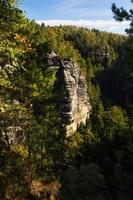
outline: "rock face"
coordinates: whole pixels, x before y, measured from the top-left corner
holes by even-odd
[[[62,71],[62,75],[64,87],[64,96],[61,103],[61,114],[64,120],[65,120],[66,129],[68,136],[71,132],[75,132],[80,125],[83,124],[85,125],[90,113],[91,107],[89,100],[89,96],[87,92],[87,87],[85,78],[83,76],[79,67],[76,63],[74,64],[73,65],[71,61],[62,61],[59,70]]]
[[[87,86],[86,81],[84,77],[78,64],[72,62],[72,59],[62,60],[59,56],[52,52],[49,56],[48,64],[49,62],[50,64],[50,69],[52,65],[53,66],[52,68],[58,69],[57,74],[57,78],[56,91],[59,95],[60,96],[60,100],[58,102],[59,107],[62,119],[63,119],[65,128],[66,130],[67,136],[71,135],[72,132],[75,132],[80,125],[83,124],[85,125],[87,120],[89,119],[90,112],[92,107],[89,100],[89,96],[87,92]]]

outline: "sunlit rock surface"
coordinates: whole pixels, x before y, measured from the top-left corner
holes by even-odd
[[[89,117],[91,109],[90,101],[89,100],[89,96],[87,92],[87,87],[85,78],[84,78],[78,65],[75,62],[74,64],[70,61],[62,61],[60,67],[60,73],[62,73],[63,82],[62,82],[64,85],[64,96],[61,103],[61,114],[65,122],[67,134],[69,135],[69,133],[74,132],[75,132],[80,125],[81,124],[86,124],[87,119],[89,119]]]
[[[85,125],[87,120],[89,119],[89,117],[91,109],[91,105],[89,100],[89,96],[87,92],[87,86],[86,81],[84,77],[78,64],[72,62],[72,59],[64,60],[62,60],[52,52],[52,53],[49,58],[50,58],[50,64],[54,66],[59,66],[57,73],[57,81],[58,83],[56,88],[57,94],[58,92],[60,97],[61,96],[60,102],[58,102],[61,115],[64,122],[64,125],[68,136],[73,132],[75,132],[80,125],[83,124]]]

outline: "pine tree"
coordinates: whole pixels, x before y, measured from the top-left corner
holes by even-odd
[[[117,8],[115,4],[113,2],[112,8],[113,14],[114,12],[114,17],[116,20],[121,22],[122,21],[127,20],[125,21],[130,21],[130,28],[125,30],[127,31],[126,32],[131,35],[133,34],[133,9],[131,9],[128,11],[122,7],[121,8]],[[131,0],[131,3],[133,3],[133,0]]]

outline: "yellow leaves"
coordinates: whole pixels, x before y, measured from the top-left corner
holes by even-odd
[[[16,33],[14,37],[18,42],[24,43],[28,42],[26,40],[26,37]]]
[[[0,77],[0,86],[7,88],[10,88],[11,90],[11,85],[10,81],[9,81],[2,77]]]
[[[18,145],[13,145],[12,148],[13,151],[17,153],[22,157],[24,158],[28,158],[28,150],[24,145],[16,144]]]
[[[53,38],[51,39],[55,39],[57,36],[57,35],[53,28],[49,27],[48,30],[48,34]]]
[[[58,194],[61,187],[61,185],[58,179],[53,181],[49,183],[45,183],[43,179],[43,181],[40,179],[36,180],[32,180],[31,187],[31,194],[37,198],[39,198],[43,199],[44,195],[45,197],[47,193],[48,194],[50,195],[50,200],[54,200],[57,199],[57,194]]]
[[[49,79],[49,76],[47,79],[47,87],[53,86],[54,82],[55,84],[56,76],[56,72],[54,72]]]
[[[35,90],[37,90],[37,88],[38,88],[36,83],[34,83],[30,85],[31,88]]]
[[[36,196],[40,196],[40,193],[44,192],[44,186],[41,181],[37,180],[33,180],[31,186],[31,193]]]
[[[5,111],[4,107],[0,107],[0,112],[3,112],[1,113],[5,112]]]
[[[26,36],[21,35],[17,33],[14,34],[14,39],[20,44],[22,45],[22,48],[24,48],[24,52],[34,52],[35,50],[35,48],[32,48],[31,44],[29,43]]]
[[[0,111],[1,113],[5,113],[9,108],[9,105],[5,103],[3,104],[1,104],[0,107]]]
[[[35,51],[37,49],[30,47],[29,46],[26,50],[27,52],[31,52],[31,53]]]
[[[36,91],[35,90],[32,94],[33,97],[35,97],[39,96],[39,93]]]
[[[38,91],[39,89],[36,83],[33,83],[28,86],[31,88],[32,92],[31,91],[31,96],[35,97],[39,96],[39,92]]]

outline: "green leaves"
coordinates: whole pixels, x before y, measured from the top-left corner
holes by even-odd
[[[51,199],[58,195],[59,191],[54,186],[49,187],[52,180],[59,180],[62,185],[62,191],[60,199],[99,200],[118,198],[111,192],[115,190],[116,184],[120,184],[120,191],[124,190],[120,180],[131,181],[127,170],[132,170],[132,146],[132,133],[126,135],[131,128],[131,121],[129,126],[129,122],[128,117],[130,108],[128,95],[119,90],[125,84],[126,92],[130,91],[128,77],[132,78],[131,68],[132,66],[132,38],[124,47],[122,43],[127,40],[124,36],[80,28],[68,26],[60,27],[45,27],[44,24],[40,25],[34,21],[29,21],[18,8],[15,0],[0,0],[0,90],[1,88],[0,101],[0,176],[2,176],[2,197],[0,199],[27,199],[42,198],[47,198],[52,192],[56,196],[51,196]],[[64,95],[64,90],[63,86],[60,97],[55,94],[56,70],[48,71],[47,53],[54,51],[60,55],[61,59],[72,59],[80,64],[87,81],[88,91],[93,107],[93,111],[90,122],[84,127],[80,127],[79,130],[67,138],[59,111],[59,106],[56,101]],[[122,8],[118,10],[114,4],[113,9],[114,13],[119,14],[119,21],[125,19],[130,20],[132,15],[132,9],[129,14]],[[123,56],[122,52],[126,45],[129,68],[125,64],[122,68],[119,61],[116,66],[116,59],[120,59],[119,55]],[[122,94],[128,103],[124,105],[115,99],[113,95],[117,91],[119,91],[118,98],[120,101]],[[107,68],[105,68],[104,58],[99,57],[105,53],[109,53],[110,56]],[[32,196],[34,192],[30,190],[35,183],[35,187],[33,189],[38,196]],[[123,78],[127,77],[126,84],[122,82]],[[116,73],[109,73],[112,68]],[[41,186],[42,191],[40,193],[39,186]],[[109,87],[112,86],[113,93]],[[127,178],[123,179],[125,173]],[[37,182],[40,185],[36,187]],[[128,110],[127,114],[124,109]]]
[[[132,22],[130,24],[130,28],[125,30],[127,31],[126,32],[130,35],[132,35],[133,31],[133,9],[131,9],[128,11],[122,7],[121,8],[117,8],[115,4],[113,2],[112,6],[112,10],[114,14],[114,18],[118,21],[121,21],[119,22],[126,20]],[[132,4],[133,2],[132,0],[131,0]]]
[[[128,121],[126,116],[122,109],[118,107],[114,106],[112,107],[111,107],[109,111],[105,111],[103,118],[104,118],[104,122],[105,126],[104,129],[104,136],[108,138],[113,139],[113,136],[114,138],[116,134],[117,135],[124,134],[125,132],[128,128]]]

